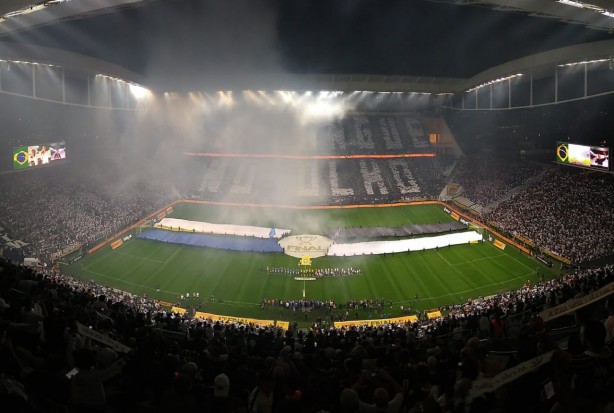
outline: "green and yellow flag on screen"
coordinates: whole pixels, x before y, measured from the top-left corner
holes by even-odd
[[[13,169],[24,169],[29,167],[29,162],[28,147],[25,146],[15,147],[13,153]]]

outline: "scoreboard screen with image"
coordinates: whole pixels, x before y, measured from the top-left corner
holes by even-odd
[[[56,164],[66,159],[66,145],[64,141],[52,143],[36,144],[25,146],[15,147],[13,150],[13,168],[17,170],[44,166]]]
[[[584,168],[605,171],[609,171],[609,148],[607,147],[590,146],[567,143],[568,142],[558,142],[557,147],[556,159],[558,163],[566,164]]]

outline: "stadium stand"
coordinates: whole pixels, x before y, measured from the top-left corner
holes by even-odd
[[[322,132],[319,137],[319,142],[328,142],[334,153],[343,155],[372,153],[376,154],[389,153],[423,153],[431,150],[431,146],[421,125],[419,116],[408,114],[404,115],[390,114],[347,114],[342,120],[336,121]]]
[[[611,230],[614,220],[614,206],[612,197],[608,196],[614,189],[614,180],[611,175],[590,173],[583,171],[564,169],[554,169],[545,174],[543,178],[509,200],[502,203],[485,217],[508,233],[521,235],[533,241],[539,248],[567,258],[577,263],[595,260],[611,254],[614,249],[614,234]]]
[[[2,225],[10,230],[14,237],[28,241],[27,250],[45,261],[53,260],[66,251],[78,250],[113,234],[119,230],[137,221],[170,201],[170,197],[157,194],[146,181],[136,182],[126,188],[116,188],[110,184],[104,185],[87,183],[88,179],[79,179],[68,172],[56,168],[43,175],[24,174],[13,176],[9,179],[0,179],[0,191],[4,194],[0,199],[0,208],[3,212],[1,219]]]
[[[558,409],[599,408],[608,405],[613,386],[614,371],[604,323],[597,320],[605,317],[602,306],[581,310],[562,347],[555,343],[537,312],[607,287],[614,279],[613,267],[577,270],[559,278],[501,295],[475,300],[451,308],[448,315],[436,319],[420,318],[419,322],[336,329],[317,324],[309,331],[285,330],[236,322],[219,323],[163,311],[152,301],[70,278],[46,270],[40,273],[1,260],[0,322],[2,338],[0,372],[2,405],[10,411],[133,411],[160,412],[179,407],[182,412],[213,411],[211,406],[232,405],[232,409],[214,411],[249,411],[261,391],[272,412],[297,411],[344,412],[363,403],[399,404],[400,411],[473,412],[550,409],[555,403],[539,397],[514,397],[513,394],[544,391],[534,383],[554,382]],[[534,366],[529,374],[521,373],[526,360]],[[513,343],[511,349],[501,348],[502,343]],[[495,394],[490,387],[507,389]]]
[[[220,158],[212,159],[204,159],[201,165],[200,181],[196,185],[197,190],[193,198],[232,201],[246,201],[267,203],[276,202],[288,204],[324,204],[379,203],[431,199],[435,199],[439,194],[448,177],[442,173],[446,164],[453,161],[448,157],[430,158],[299,160],[281,160]]]
[[[518,186],[540,173],[545,168],[533,164],[484,155],[477,155],[463,157],[458,162],[451,180],[461,185],[462,189],[462,196],[455,199],[467,209],[472,209],[480,211]]]
[[[234,320],[225,322],[193,317],[199,299],[176,299],[186,310],[173,313],[156,301],[64,275],[49,266],[34,270],[0,260],[0,404],[9,411],[98,412],[237,411],[269,411],[342,412],[368,410],[376,403],[394,411],[475,412],[514,411],[548,411],[552,406],[570,411],[609,407],[614,389],[610,336],[603,323],[605,317],[602,292],[614,281],[613,266],[571,270],[552,280],[438,309],[418,311],[406,306],[401,310],[418,321],[389,321],[388,301],[354,299],[349,302],[269,299],[263,305],[279,308],[283,315],[324,307],[325,318],[315,320],[308,330],[279,328]],[[177,196],[177,191],[144,181],[122,188],[111,188],[57,169],[43,175],[21,174],[0,182],[3,227],[29,243],[28,248],[46,261],[64,251],[86,246],[143,218]],[[611,194],[613,184],[610,175],[553,169],[487,214],[486,218],[506,233],[532,239],[539,247],[583,263],[613,251]],[[455,160],[440,155],[435,158],[357,159],[313,160],[302,162],[296,193],[289,196],[334,204],[390,202],[438,197]],[[287,185],[258,192],[250,182],[271,183],[266,174],[287,175],[288,161],[208,159],[203,162],[198,196],[210,199],[269,200],[287,199]],[[342,121],[340,127],[351,132],[343,147],[339,131],[335,132],[340,153],[399,151],[398,145],[418,153],[428,143],[416,122],[393,116],[356,115]],[[490,163],[492,176],[478,168],[467,181],[460,172],[457,180],[470,189],[464,194],[471,203],[491,203],[539,172],[523,165]],[[372,312],[368,325],[334,327],[334,322],[353,321],[355,308]],[[558,318],[559,307],[584,301],[593,304]],[[206,234],[163,231],[170,243]],[[262,251],[259,243],[268,240],[242,238],[248,249]],[[237,239],[209,235],[226,248],[237,244]],[[377,133],[365,125],[384,124]],[[531,373],[522,374],[525,363],[532,365]],[[403,126],[409,133],[396,139]],[[463,165],[459,171],[470,170],[474,165]],[[551,382],[556,398],[549,396]],[[547,317],[551,309],[558,317]]]

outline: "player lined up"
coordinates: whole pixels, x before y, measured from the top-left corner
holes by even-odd
[[[335,277],[357,275],[363,275],[362,269],[353,267],[343,268],[312,268],[302,269],[286,267],[270,267],[268,266],[260,269],[268,274],[279,274],[295,276],[310,276],[319,278],[322,277]]]
[[[261,309],[268,309],[277,307],[281,307],[286,309],[295,311],[300,310],[321,308],[330,309],[336,309],[378,311],[392,305],[392,302],[387,301],[383,298],[379,299],[372,299],[350,300],[345,303],[341,303],[337,304],[333,299],[325,300],[311,300],[307,299],[303,300],[264,299],[261,304]]]

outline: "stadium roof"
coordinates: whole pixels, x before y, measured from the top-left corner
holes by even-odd
[[[610,1],[593,0],[584,8],[575,7],[570,0],[496,0],[484,1],[462,0],[359,0],[352,2],[333,0],[304,2],[272,0],[175,0],[77,0],[63,1],[3,0],[0,5],[0,15],[39,5],[40,10],[15,15],[0,23],[0,59],[7,56],[5,51],[50,60],[68,58],[72,63],[81,55],[81,66],[101,66],[158,90],[174,91],[260,87],[290,87],[395,91],[456,92],[488,80],[488,76],[510,72],[521,66],[532,69],[537,77],[541,68],[550,68],[559,62],[614,55],[611,32],[613,17],[606,16]]]
[[[529,16],[551,19],[561,22],[583,25],[590,29],[603,30],[611,32],[613,29],[614,6],[611,0],[491,0],[428,0],[433,2],[448,3],[458,5],[467,5],[488,7],[494,10],[523,13]]]
[[[495,10],[524,13],[530,16],[557,20],[561,22],[579,24],[598,30],[612,31],[614,27],[614,6],[610,0],[464,0],[427,0],[436,3],[447,3],[457,5],[464,5],[489,7]],[[61,19],[77,18],[139,3],[146,3],[151,0],[7,0],[3,0],[0,6],[0,16],[7,16],[6,21],[0,25],[0,34],[32,27],[43,24],[49,24]]]

